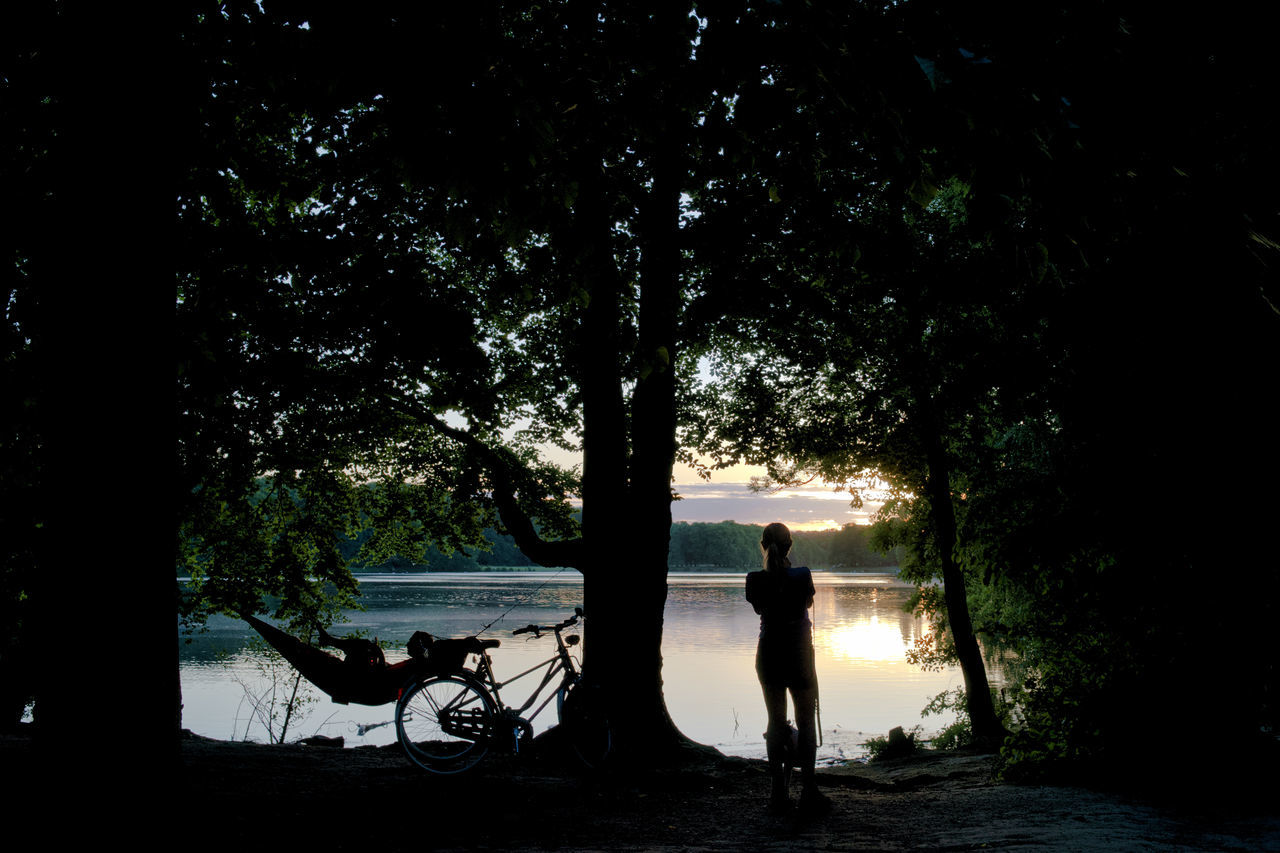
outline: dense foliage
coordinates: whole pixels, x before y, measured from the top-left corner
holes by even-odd
[[[1276,293],[1277,169],[1265,152],[1277,139],[1277,121],[1259,87],[1266,75],[1256,31],[1233,17],[1170,20],[1124,4],[1095,3],[1070,8],[909,4],[895,13],[929,87],[905,96],[890,144],[906,155],[866,146],[884,180],[842,220],[827,194],[809,193],[795,207],[789,258],[804,257],[804,288],[785,295],[795,314],[760,346],[729,348],[710,394],[718,423],[697,439],[724,458],[766,462],[779,481],[813,474],[854,482],[875,473],[900,491],[878,534],[905,549],[903,576],[947,579],[947,592],[962,591],[975,633],[1017,650],[1026,669],[1020,728],[1005,747],[1012,773],[1106,761],[1113,771],[1138,752],[1174,741],[1189,725],[1218,739],[1224,756],[1266,745],[1276,715],[1276,668],[1244,651],[1266,643],[1255,618],[1203,607],[1203,583],[1224,570],[1211,542],[1186,536],[1187,514],[1220,513],[1240,536],[1241,572],[1259,587],[1258,606],[1271,613],[1280,575],[1263,531],[1276,505],[1267,487],[1278,471],[1264,391],[1280,358]],[[915,156],[925,165],[926,187],[897,166]],[[950,620],[959,601],[949,595],[924,602]],[[1227,699],[1206,678],[1211,671],[1241,690]],[[1133,729],[1138,712],[1159,718],[1145,733]],[[866,121],[850,115],[850,134]]]

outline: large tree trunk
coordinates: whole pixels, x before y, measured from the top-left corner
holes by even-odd
[[[32,595],[38,651],[35,725],[40,764],[37,789],[47,801],[76,802],[77,820],[57,832],[103,837],[118,834],[136,817],[137,802],[162,811],[171,807],[177,790],[179,724],[173,509],[167,502],[174,461],[172,326],[174,303],[171,245],[174,201],[167,120],[157,106],[168,94],[154,72],[174,62],[165,30],[158,35],[112,9],[90,14],[81,9],[61,17],[63,55],[50,59],[61,72],[50,84],[60,129],[50,152],[54,210],[31,269],[42,281],[33,345],[41,367],[42,472],[40,572]]]
[[[628,524],[623,547],[607,550],[609,562],[587,576],[585,587],[588,622],[585,674],[599,688],[607,704],[616,757],[626,763],[645,763],[659,759],[681,739],[668,713],[662,691],[662,653],[663,614],[667,594],[665,553],[640,541],[655,532],[647,525]]]
[[[583,378],[584,426],[583,533],[586,555],[585,597],[588,616],[586,675],[599,687],[607,703],[618,759],[652,762],[682,740],[667,711],[662,690],[662,635],[667,583],[672,468],[676,446],[674,361],[678,296],[678,183],[673,161],[665,157],[656,164],[654,186],[640,216],[645,249],[641,283],[638,348],[639,377],[632,397],[629,422],[623,400],[624,355],[620,343],[620,285],[605,232],[599,230],[584,255],[592,259],[588,266],[591,297],[586,318]],[[592,209],[591,187],[584,182],[580,220],[594,228],[608,221]]]

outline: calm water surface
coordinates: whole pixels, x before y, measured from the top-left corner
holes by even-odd
[[[929,626],[901,609],[912,592],[889,575],[815,573],[815,643],[820,684],[823,741],[819,759],[834,760],[862,756],[865,738],[885,734],[891,727],[923,725],[926,735],[953,721],[954,716],[920,718],[920,711],[935,694],[963,685],[958,668],[926,673],[906,661],[906,652]],[[731,755],[764,756],[765,715],[753,663],[759,620],[743,596],[743,574],[671,574],[663,643],[665,696],[672,717],[685,734]],[[492,656],[499,679],[515,675],[551,655],[555,641],[511,636],[511,630],[532,622],[551,624],[571,614],[582,602],[582,580],[577,573],[488,573],[362,576],[361,589],[366,611],[349,613],[350,622],[333,633],[361,630],[393,645],[386,655],[391,662],[406,657],[404,646],[415,629],[446,637],[472,635],[497,618],[484,636],[503,640]],[[245,699],[246,688],[261,693],[271,682],[258,670],[263,657],[246,644],[257,635],[242,621],[219,617],[180,651],[185,726],[199,734],[222,739],[267,739]],[[289,738],[312,735],[343,736],[348,746],[394,743],[393,706],[336,705],[313,689],[318,699]],[[502,691],[507,704],[517,704],[537,682],[533,675]],[[554,723],[554,704],[533,722],[539,732]]]

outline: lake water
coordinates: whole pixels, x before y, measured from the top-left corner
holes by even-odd
[[[815,573],[814,619],[823,739],[819,760],[860,757],[867,737],[885,735],[891,727],[923,725],[926,737],[954,720],[953,716],[920,717],[920,710],[937,694],[963,685],[958,668],[926,673],[906,661],[906,654],[929,625],[901,609],[913,591],[889,575]],[[671,573],[663,642],[665,696],[672,718],[686,735],[730,754],[763,758],[766,720],[753,662],[759,620],[743,596],[743,573]],[[553,625],[582,604],[582,582],[576,571],[557,574],[533,572],[361,576],[363,611],[350,612],[350,622],[332,631],[339,635],[358,629],[393,645],[387,652],[389,662],[406,658],[405,644],[416,629],[439,636],[466,636],[500,618],[484,635],[503,641],[492,657],[499,679],[517,674],[552,654],[555,640],[512,637],[511,630],[532,622]],[[242,621],[216,616],[207,630],[180,649],[185,728],[213,738],[266,740],[264,729],[253,720],[245,689],[261,693],[271,682],[258,670],[263,656],[246,644],[257,635]],[[348,746],[394,744],[393,706],[336,705],[314,688],[318,700],[292,729],[289,739],[317,734],[344,737]],[[502,692],[508,705],[537,683],[533,675]],[[554,702],[534,723],[539,732],[555,722]]]

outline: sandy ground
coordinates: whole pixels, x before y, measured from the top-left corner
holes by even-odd
[[[993,758],[984,755],[931,753],[883,764],[858,764],[823,770],[820,783],[834,804],[831,813],[818,819],[770,815],[764,807],[769,784],[763,763],[740,759],[702,760],[640,778],[593,775],[532,758],[492,757],[465,778],[432,778],[409,766],[397,748],[346,750],[298,747],[268,747],[188,740],[183,750],[192,792],[208,803],[226,802],[220,813],[234,813],[236,802],[260,792],[303,820],[321,820],[317,840],[328,849],[406,849],[747,850],[1061,850],[1084,851],[1149,850],[1245,851],[1280,850],[1280,811],[1233,813],[1217,808],[1204,810],[1069,787],[1000,785],[992,782]],[[399,814],[387,823],[342,820],[341,815]],[[252,834],[256,821],[232,819],[224,829]]]
[[[771,816],[764,807],[769,784],[762,762],[735,758],[697,757],[676,768],[634,776],[608,772],[589,775],[546,758],[493,756],[463,777],[434,777],[409,765],[397,747],[347,749],[231,743],[186,736],[182,745],[182,799],[200,817],[184,823],[179,850],[580,850],[688,851],[781,850],[895,851],[899,850],[1228,851],[1280,850],[1280,812],[1265,795],[1248,808],[1209,806],[1195,800],[1176,803],[1073,787],[995,784],[992,757],[978,754],[928,752],[890,762],[823,768],[819,780],[834,806],[825,817]],[[0,746],[10,770],[33,757],[29,744],[7,737]]]

